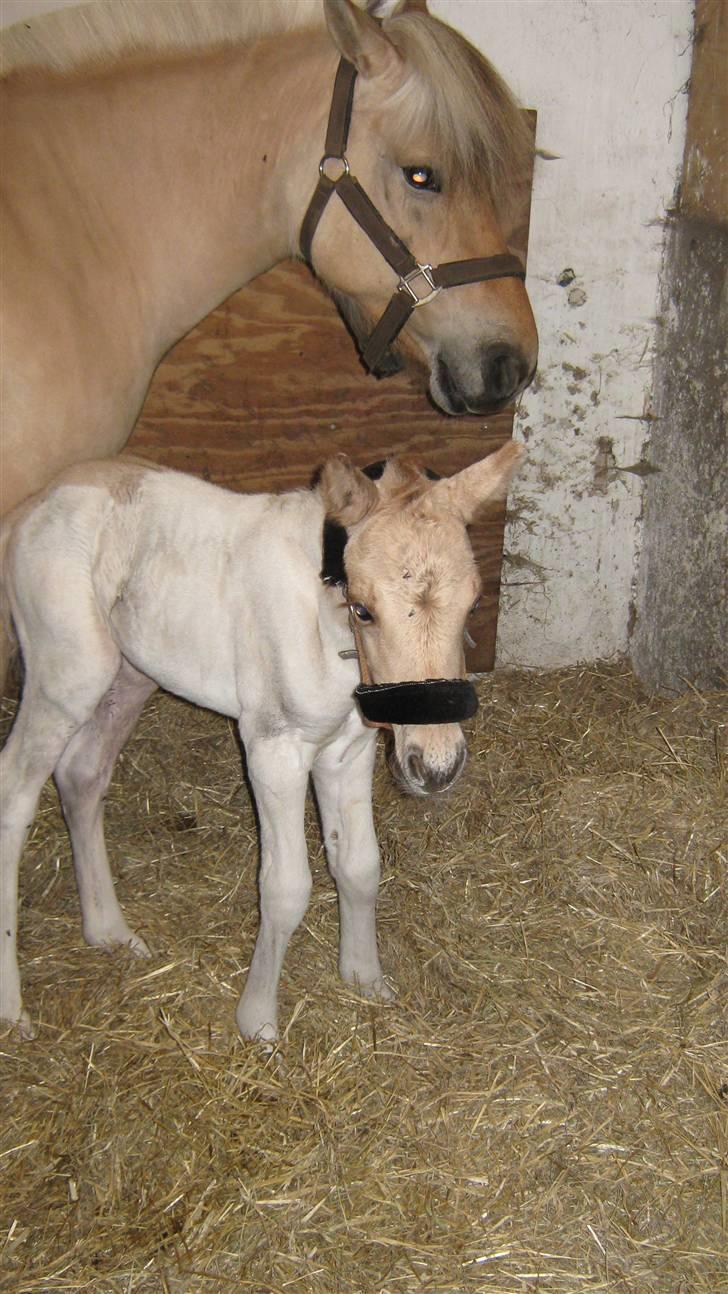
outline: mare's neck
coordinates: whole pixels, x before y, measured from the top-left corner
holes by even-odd
[[[300,223],[315,185],[337,55],[325,32],[312,30],[263,39],[247,46],[135,71],[134,91],[125,102],[121,85],[117,94],[118,112],[126,117],[134,149],[133,201],[129,210],[130,250],[142,259],[136,268],[137,283],[144,277],[150,318],[154,320],[159,354],[231,293],[282,260],[297,254]],[[128,169],[128,160],[122,156],[119,165]]]

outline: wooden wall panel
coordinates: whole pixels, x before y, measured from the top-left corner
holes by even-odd
[[[336,309],[304,266],[288,261],[233,295],[173,348],[156,372],[128,450],[239,490],[275,490],[308,484],[314,470],[329,454],[345,450],[360,466],[399,451],[417,455],[441,474],[449,474],[501,445],[512,433],[512,412],[490,417],[449,417],[438,412],[404,374],[378,381],[365,372]],[[504,519],[503,507],[497,507],[486,521],[473,528],[473,542],[485,584],[483,603],[471,630],[478,643],[467,662],[472,670],[491,669],[493,664]],[[516,248],[525,256],[529,212],[524,213]]]

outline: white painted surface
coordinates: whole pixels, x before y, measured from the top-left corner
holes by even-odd
[[[539,379],[521,401],[516,433],[528,443],[529,463],[513,492],[498,642],[499,664],[557,666],[626,652],[630,603],[638,553],[642,478],[628,469],[639,464],[649,427],[655,314],[663,237],[662,218],[674,195],[683,151],[687,102],[684,88],[690,72],[691,0],[430,0],[430,8],[488,54],[524,104],[538,109],[537,146],[559,160],[537,160],[531,222],[528,282],[542,337]],[[32,10],[56,8],[73,0],[1,0],[0,26]],[[558,280],[568,268],[576,277],[564,288]],[[599,450],[608,441],[613,458]]]
[[[642,477],[625,470],[639,463],[649,429],[653,347],[663,235],[661,220],[674,197],[683,152],[693,13],[688,0],[433,0],[429,7],[490,56],[524,104],[538,109],[537,148],[559,156],[557,161],[537,159],[531,219],[528,282],[541,337],[538,383],[522,398],[515,431],[528,443],[529,464],[512,491],[513,518],[506,532],[506,551],[515,560],[505,567],[498,642],[498,662],[552,667],[626,652],[631,597],[639,544]],[[618,471],[610,470],[599,450],[601,438],[609,439]],[[557,281],[568,268],[577,276],[564,288]]]

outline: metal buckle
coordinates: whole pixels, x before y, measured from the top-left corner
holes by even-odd
[[[435,284],[433,277],[433,268],[431,264],[418,264],[417,268],[399,279],[398,289],[408,294],[412,301],[414,309],[430,301],[441,291],[441,287]],[[417,280],[420,276],[424,279],[430,290],[424,295],[420,296],[412,286],[412,282]]]
[[[324,154],[319,163],[319,175],[326,178],[334,185],[340,181],[343,177],[350,175],[350,168],[348,160],[345,155],[340,156]],[[334,176],[328,173],[327,168],[328,163],[337,163],[341,168],[340,173]]]

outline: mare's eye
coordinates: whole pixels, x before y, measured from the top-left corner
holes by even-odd
[[[353,603],[350,608],[352,612],[361,623],[370,623],[373,621],[373,617],[367,607],[359,603]]]
[[[427,191],[439,193],[441,190],[438,178],[433,168],[429,166],[412,166],[403,168],[403,173],[409,186],[416,190]]]
[[[475,614],[479,608],[481,601],[481,596],[479,595],[471,606],[468,614],[471,616]]]

